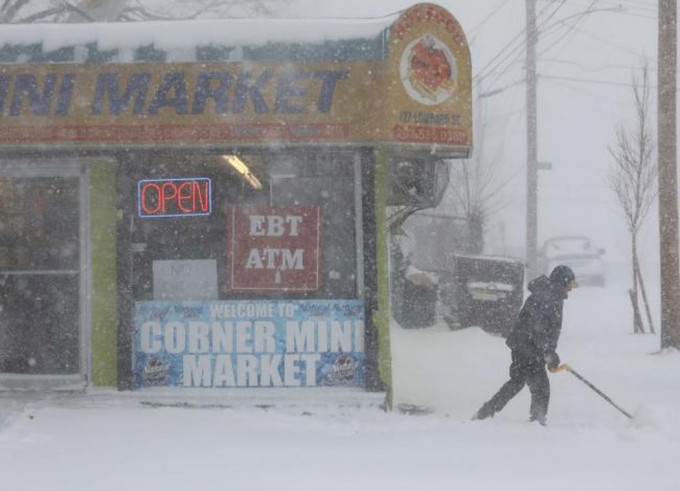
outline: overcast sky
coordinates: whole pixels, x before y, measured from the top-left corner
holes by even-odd
[[[552,164],[552,169],[539,171],[539,243],[552,235],[583,234],[590,236],[606,248],[610,261],[628,258],[628,233],[619,207],[604,178],[612,162],[607,147],[613,143],[616,125],[622,121],[634,122],[631,82],[631,71],[639,72],[645,56],[649,58],[651,77],[656,80],[657,24],[657,2],[653,0],[538,0],[536,10],[539,29],[538,55],[538,159]],[[489,220],[489,238],[497,243],[502,239],[500,230],[504,229],[505,243],[509,249],[524,246],[526,132],[524,68],[525,0],[440,0],[439,4],[448,9],[461,23],[470,43],[474,82],[486,92],[502,89],[498,94],[482,99],[487,129],[488,155],[500,154],[504,175],[513,177],[506,189],[505,210]],[[346,0],[342,1],[295,0],[291,8],[294,15],[342,17],[380,16],[403,9],[414,3],[407,0]],[[658,231],[656,206],[650,214],[641,235],[646,263],[657,268]]]

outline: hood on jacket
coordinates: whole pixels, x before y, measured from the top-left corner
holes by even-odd
[[[527,287],[530,292],[539,295],[544,294],[548,294],[552,291],[551,285],[551,281],[546,275],[542,275],[529,282]]]
[[[534,279],[527,285],[530,292],[539,296],[552,296],[563,299],[567,298],[569,290],[569,286],[575,279],[575,275],[569,266],[559,265],[553,269],[549,277],[542,275]]]
[[[575,282],[575,275],[572,269],[565,265],[557,265],[552,271],[550,275],[550,281],[555,285],[566,289],[570,283]]]

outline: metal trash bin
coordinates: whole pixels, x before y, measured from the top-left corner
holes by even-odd
[[[403,289],[400,308],[398,310],[399,314],[396,319],[403,328],[421,328],[431,326],[435,324],[437,307],[438,293],[438,279],[434,274],[427,272],[417,271],[406,275],[403,285]]]

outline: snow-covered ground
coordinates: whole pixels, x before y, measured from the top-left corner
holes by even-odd
[[[630,309],[623,284],[612,284],[605,289],[584,288],[574,291],[565,305],[563,336],[558,351],[563,359],[636,417],[630,421],[568,372],[551,375],[552,397],[548,428],[526,422],[529,400],[526,389],[492,420],[473,422],[468,418],[506,379],[509,354],[502,341],[475,328],[453,332],[442,326],[419,330],[393,329],[395,401],[429,408],[432,412],[416,415],[381,411],[382,395],[331,389],[115,393],[95,390],[84,396],[53,396],[40,399],[5,395],[0,398],[0,489],[11,491],[133,491],[221,489],[277,490],[382,490],[569,491],[680,490],[680,353],[659,351],[658,335],[631,335]],[[203,407],[182,407],[181,401],[202,402]]]

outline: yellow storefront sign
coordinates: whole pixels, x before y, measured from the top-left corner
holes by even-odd
[[[4,64],[0,66],[0,144],[15,146],[52,143],[68,146],[118,145],[139,146],[171,144],[210,145],[227,143],[253,145],[271,142],[290,144],[385,144],[415,146],[437,146],[437,150],[450,154],[467,155],[472,144],[471,121],[471,83],[469,50],[461,27],[446,10],[433,4],[419,4],[407,10],[388,28],[386,53],[382,60],[306,61],[189,62]]]

